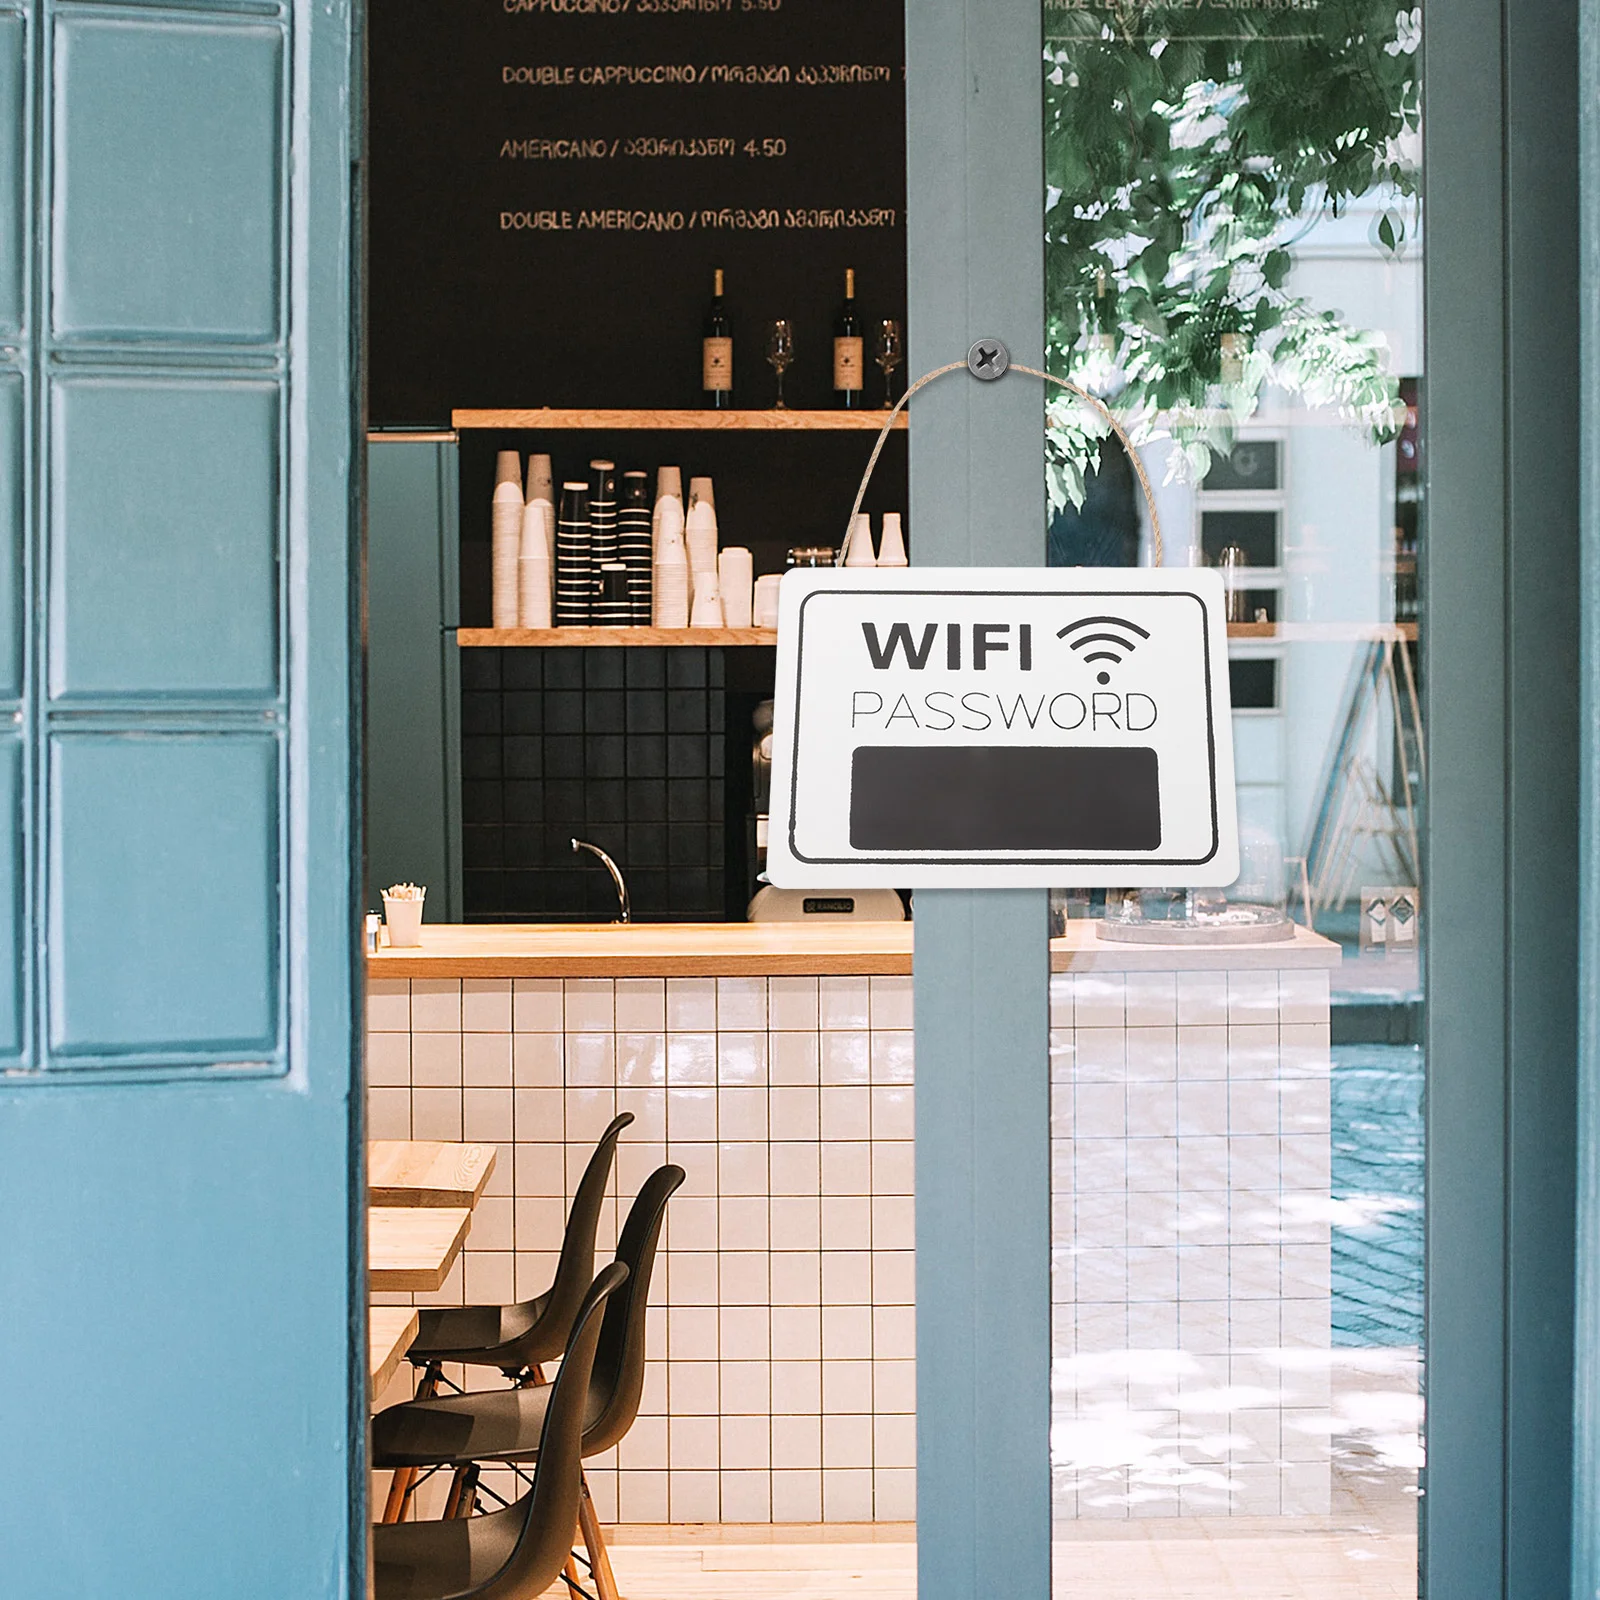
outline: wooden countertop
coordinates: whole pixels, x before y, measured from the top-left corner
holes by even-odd
[[[370,1396],[374,1402],[379,1398],[397,1371],[418,1330],[419,1314],[414,1306],[383,1306],[369,1307],[369,1331],[371,1383]]]
[[[367,958],[369,978],[486,978],[905,975],[912,972],[913,923],[850,923],[558,924],[423,924],[421,947],[383,950]],[[1336,967],[1341,955],[1336,943],[1297,927],[1293,941],[1221,946],[1122,945],[1098,941],[1091,922],[1071,922],[1065,938],[1051,941],[1052,971],[1138,971],[1227,970]]]
[[[368,1182],[369,1206],[435,1206],[475,1208],[493,1172],[497,1154],[495,1145],[430,1141],[374,1140],[368,1142]]]
[[[368,1252],[369,1288],[374,1291],[429,1292],[441,1288],[462,1248],[471,1225],[472,1211],[466,1207],[371,1207],[368,1212]]]

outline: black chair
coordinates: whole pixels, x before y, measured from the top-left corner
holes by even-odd
[[[581,1495],[581,1450],[593,1368],[607,1300],[627,1279],[627,1267],[614,1261],[593,1281],[575,1316],[562,1363],[553,1383],[539,1391],[546,1402],[537,1463],[529,1491],[511,1506],[485,1516],[428,1522],[378,1524],[373,1530],[372,1557],[375,1600],[523,1600],[541,1595],[569,1562]]]
[[[471,1503],[470,1492],[463,1499],[464,1477],[483,1461],[522,1463],[543,1460],[543,1434],[553,1393],[549,1386],[487,1392],[402,1403],[380,1413],[372,1423],[372,1466],[379,1469],[454,1468],[458,1475],[451,1497],[452,1510]],[[608,1302],[592,1374],[581,1448],[585,1458],[605,1452],[622,1439],[636,1418],[644,1381],[646,1307],[666,1202],[686,1178],[682,1167],[667,1164],[650,1174],[631,1207],[619,1240],[617,1262],[628,1269],[627,1285]],[[615,1600],[616,1588],[598,1521],[585,1482],[580,1490],[579,1523],[600,1600]]]
[[[633,1112],[620,1113],[602,1135],[580,1181],[568,1215],[560,1258],[549,1290],[533,1300],[502,1306],[427,1307],[419,1313],[419,1330],[406,1354],[413,1365],[424,1369],[416,1391],[418,1398],[430,1398],[437,1392],[445,1362],[498,1367],[511,1380],[543,1383],[542,1364],[561,1354],[579,1306],[593,1278],[596,1230],[618,1138],[634,1120]],[[393,1477],[383,1517],[385,1525],[404,1520],[417,1473],[405,1468]]]

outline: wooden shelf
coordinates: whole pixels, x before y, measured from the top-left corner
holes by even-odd
[[[561,648],[628,647],[727,647],[776,646],[777,631],[757,628],[738,629],[626,627],[622,628],[570,627],[534,630],[524,629],[461,628],[456,630],[457,644],[464,648],[511,647]],[[1400,639],[1414,642],[1417,638],[1416,623],[1392,624],[1317,624],[1229,623],[1227,631],[1230,640],[1276,640],[1282,642],[1355,642]]]
[[[619,628],[585,627],[526,629],[459,628],[456,632],[458,646],[466,648],[491,647],[719,647],[775,646],[777,637],[776,630],[758,629],[700,628],[671,629],[639,626]]]
[[[885,410],[722,410],[566,409],[546,408],[542,409],[459,409],[452,412],[452,426],[457,429],[723,431],[877,431],[883,427]],[[895,419],[894,427],[901,431],[909,425],[904,410]]]

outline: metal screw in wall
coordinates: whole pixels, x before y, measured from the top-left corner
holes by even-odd
[[[967,363],[972,375],[984,381],[994,381],[1003,376],[1010,366],[1010,357],[1008,349],[1002,341],[992,338],[984,338],[975,342],[969,349]]]

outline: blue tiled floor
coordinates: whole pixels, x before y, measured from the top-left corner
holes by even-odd
[[[1423,1055],[1419,1045],[1336,1045],[1332,1052],[1332,1187],[1335,1217],[1332,1238],[1332,1341],[1335,1346],[1413,1345],[1421,1342],[1423,1265]]]

